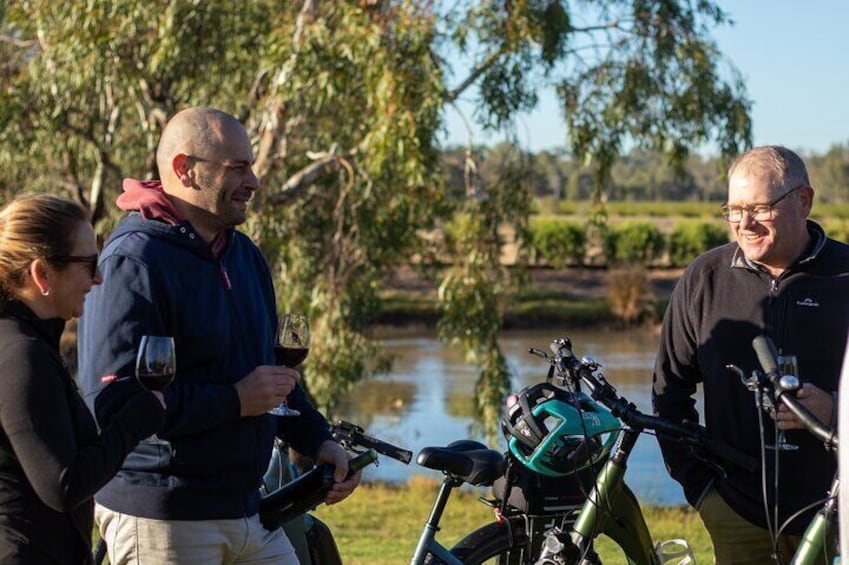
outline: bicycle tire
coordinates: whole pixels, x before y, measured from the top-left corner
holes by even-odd
[[[499,565],[505,565],[509,563],[516,563],[520,561],[508,559],[510,552],[520,551],[527,548],[529,541],[525,528],[524,519],[515,517],[505,521],[491,523],[471,532],[449,551],[466,565],[481,565],[491,560]],[[430,554],[425,560],[425,565],[444,565],[443,561]],[[529,556],[521,563],[533,563],[533,556]]]

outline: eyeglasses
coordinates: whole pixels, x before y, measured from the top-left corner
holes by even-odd
[[[99,257],[97,253],[89,256],[76,256],[72,255],[62,256],[56,256],[48,258],[49,261],[60,263],[84,263],[88,265],[90,277],[93,279],[97,276],[98,262]]]
[[[721,206],[720,211],[721,217],[729,223],[740,223],[743,217],[743,213],[746,212],[750,219],[760,222],[770,221],[773,215],[773,211],[776,205],[788,196],[804,186],[805,185],[801,185],[786,192],[771,202],[764,204],[756,204],[749,206],[729,206],[726,204]]]

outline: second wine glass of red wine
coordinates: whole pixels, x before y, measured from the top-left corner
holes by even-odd
[[[164,336],[142,335],[137,355],[135,373],[137,380],[149,391],[160,391],[166,388],[174,379],[176,370],[176,356],[174,339],[170,336]],[[154,435],[147,439],[148,443],[163,444],[168,443]]]
[[[284,314],[279,318],[277,344],[275,348],[276,363],[287,367],[294,368],[303,363],[309,353],[310,336],[309,322],[307,316],[302,314]],[[299,411],[289,408],[285,400],[268,412],[280,416],[296,416],[301,415]]]

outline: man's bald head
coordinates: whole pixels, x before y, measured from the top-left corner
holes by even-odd
[[[184,110],[176,114],[164,128],[157,152],[157,162],[163,191],[177,209],[178,216],[189,221],[206,242],[211,242],[220,231],[237,226],[245,221],[249,201],[260,183],[252,169],[254,158],[248,134],[239,121],[229,114],[212,108],[197,107]]]
[[[205,107],[193,107],[178,112],[166,125],[161,136],[156,155],[157,165],[163,182],[173,174],[172,165],[175,156],[182,154],[207,158],[218,151],[228,138],[235,135],[247,138],[247,134],[239,121],[234,117],[217,109]]]

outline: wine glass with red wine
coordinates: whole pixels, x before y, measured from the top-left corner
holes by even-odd
[[[174,379],[176,368],[176,357],[174,339],[169,336],[161,336],[143,335],[140,342],[136,363],[136,379],[149,391],[160,391],[167,387]],[[147,439],[149,443],[168,444],[154,435]]]
[[[303,363],[309,353],[310,337],[309,321],[304,314],[284,314],[279,318],[278,333],[278,342],[275,348],[276,363],[287,367],[294,368]],[[288,407],[285,400],[268,412],[280,416],[299,416],[301,412]]]

